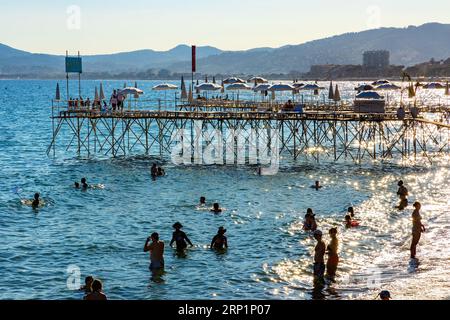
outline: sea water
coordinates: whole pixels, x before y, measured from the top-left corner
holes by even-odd
[[[105,292],[110,299],[374,299],[381,289],[390,290],[394,299],[448,299],[450,295],[450,219],[450,171],[447,158],[430,165],[369,164],[356,165],[351,162],[328,164],[298,162],[284,158],[278,175],[258,176],[253,166],[176,166],[168,159],[138,156],[128,158],[80,157],[59,145],[57,157],[47,157],[46,152],[52,136],[51,100],[54,96],[56,81],[0,81],[0,276],[0,299],[82,299],[83,293],[72,290],[89,275],[102,280]],[[338,227],[341,259],[336,282],[314,286],[312,271],[314,240],[310,234],[302,231],[302,221],[308,207],[317,214],[318,225],[325,235],[325,241],[329,241],[328,230],[334,226]],[[409,255],[412,207],[400,212],[393,207],[397,204],[397,182],[401,178],[410,191],[410,202],[419,201],[423,204],[422,214],[427,230],[418,247],[419,264],[410,262]],[[142,251],[146,239],[152,232],[159,232],[166,245],[166,270],[160,281],[153,281],[149,269],[149,256]],[[185,231],[195,246],[181,258],[168,246],[172,232],[172,223],[182,222]],[[225,254],[219,254],[209,249],[209,243],[221,225],[226,228],[230,248]],[[345,230],[343,222],[347,207],[355,206],[357,218],[362,222],[359,228]],[[219,202],[226,209],[220,216],[197,208],[200,196],[206,196],[208,204]],[[22,204],[21,198],[31,199],[39,191],[46,205],[36,210]],[[150,165],[156,161],[165,167],[167,176],[153,181],[150,176]],[[73,188],[73,183],[85,176],[90,184],[100,184],[105,187],[83,191]],[[142,81],[138,84],[150,98],[164,97],[164,93],[150,91],[157,82]],[[98,81],[82,81],[83,96],[92,96]],[[104,81],[105,93],[109,96],[113,88],[122,88],[124,81]],[[350,96],[355,83],[340,83],[343,97]],[[319,192],[309,187],[318,179],[325,186]],[[427,94],[427,99],[445,99],[442,93]],[[71,92],[77,92],[77,84],[72,83]],[[64,82],[59,82],[64,96]]]

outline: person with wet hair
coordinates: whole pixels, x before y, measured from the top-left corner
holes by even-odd
[[[84,299],[89,301],[105,301],[107,300],[107,296],[102,292],[103,288],[102,282],[99,280],[97,279],[93,281],[92,286],[92,292],[87,295],[86,295]]]
[[[36,209],[37,208],[39,207],[40,203],[40,195],[39,193],[35,193],[34,198],[34,200],[32,202],[32,208]]]
[[[325,270],[324,256],[326,252],[326,245],[322,238],[323,234],[321,230],[316,230],[314,233],[314,238],[316,239],[317,243],[315,247],[314,254],[314,269],[313,267],[315,281],[316,280],[323,280],[324,276]]]

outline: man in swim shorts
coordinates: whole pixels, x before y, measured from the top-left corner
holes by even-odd
[[[157,233],[153,233],[147,240],[144,247],[144,252],[150,252],[150,265],[149,269],[152,271],[156,271],[164,268],[164,242],[159,240],[159,234]],[[149,244],[151,240],[152,244]]]
[[[404,183],[403,181],[399,181],[398,183],[399,189],[397,193],[397,194],[400,198],[400,203],[398,208],[401,210],[405,209],[408,205],[408,198],[409,193],[407,189],[404,185]]]

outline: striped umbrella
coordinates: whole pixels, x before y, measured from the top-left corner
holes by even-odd
[[[56,101],[60,101],[61,100],[61,96],[60,91],[59,83],[57,83],[55,98]]]

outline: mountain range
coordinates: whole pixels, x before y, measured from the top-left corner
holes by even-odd
[[[259,48],[243,51],[225,51],[209,46],[198,48],[198,72],[204,74],[261,74],[299,72],[307,72],[312,65],[321,64],[361,64],[363,52],[367,50],[389,50],[391,54],[391,64],[409,66],[433,59],[440,60],[450,57],[450,24],[429,23],[419,26],[411,26],[404,28],[383,28],[344,34],[296,45],[290,45],[277,48]],[[186,45],[180,45],[170,50],[164,51],[144,50],[112,54],[83,56],[83,69],[86,74],[107,73],[112,75],[122,73],[141,73],[151,69],[157,72],[163,68],[170,72],[183,73],[190,73],[191,48]],[[37,54],[23,51],[0,44],[0,76],[5,77],[9,75],[20,76],[48,77],[52,75],[59,76],[64,73],[64,55]]]

